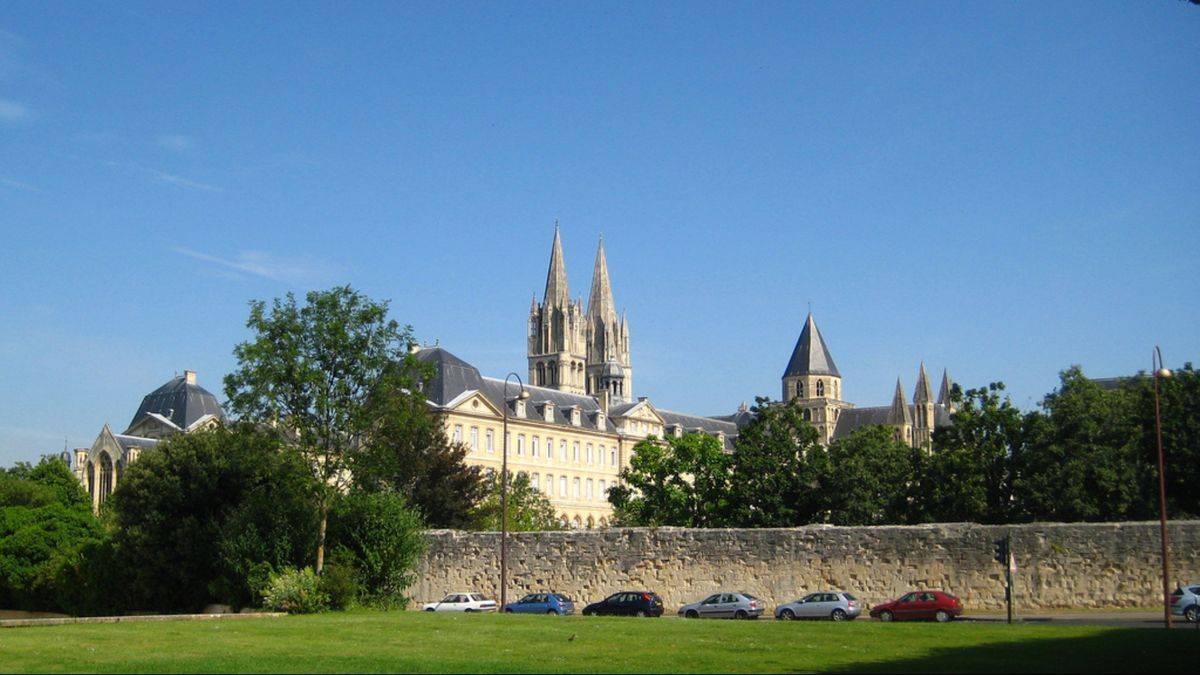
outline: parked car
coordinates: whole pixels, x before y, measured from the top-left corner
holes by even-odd
[[[1172,594],[1171,610],[1172,614],[1184,617],[1188,622],[1195,623],[1200,619],[1200,584],[1191,584],[1177,588]]]
[[[440,602],[428,603],[423,606],[424,611],[435,612],[490,612],[497,610],[497,604],[494,600],[488,599],[480,593],[461,592],[447,594]]]
[[[601,601],[587,605],[581,613],[586,616],[603,615],[617,615],[647,617],[660,617],[663,613],[663,604],[661,598],[653,592],[639,591],[626,591],[613,594]]]
[[[505,613],[522,613],[568,615],[574,614],[575,608],[573,601],[564,595],[556,593],[534,593],[525,596],[516,602],[510,603],[503,609]]]
[[[679,616],[686,618],[721,618],[744,619],[756,619],[764,612],[764,605],[761,600],[747,593],[742,592],[713,594],[701,601],[683,606],[678,612]]]
[[[896,620],[926,620],[931,619],[941,622],[947,622],[962,614],[962,605],[957,597],[941,591],[926,591],[912,591],[898,599],[872,607],[869,616],[886,622]]]
[[[856,597],[848,593],[840,591],[813,592],[795,601],[781,605],[775,609],[775,618],[784,620],[805,619],[829,619],[834,621],[853,620],[859,616],[862,608]]]

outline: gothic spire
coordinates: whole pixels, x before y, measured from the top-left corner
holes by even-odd
[[[827,375],[840,378],[840,374],[816,325],[813,315],[809,313],[784,374],[784,377],[803,375]]]
[[[919,404],[931,403],[933,400],[933,395],[923,360],[920,365],[919,373],[913,400],[914,403]]]
[[[591,318],[598,317],[607,321],[610,317],[616,319],[615,305],[607,265],[603,239],[603,235],[601,235],[595,261],[587,314]]]
[[[944,406],[949,406],[951,403],[951,396],[952,382],[948,375],[948,370],[944,368],[943,376],[937,401],[938,404]]]
[[[557,220],[556,222],[550,264],[548,272],[544,297],[544,302],[556,306],[565,307],[570,304],[570,297],[562,250],[561,239]]]
[[[905,400],[902,385],[898,377],[894,397],[887,416],[887,423],[894,425],[912,425],[912,420],[911,414]]]

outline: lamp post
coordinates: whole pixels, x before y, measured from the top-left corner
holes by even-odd
[[[509,413],[509,404],[521,400],[527,399],[529,394],[524,387],[520,377],[515,373],[509,373],[504,382],[503,395],[502,466],[500,479],[501,493],[501,535],[500,558],[500,606],[501,612],[506,607],[507,593],[507,492],[508,474],[507,470],[508,440],[509,435],[507,429]],[[519,394],[510,398],[508,392],[509,382],[514,377],[519,387]]]
[[[1165,465],[1162,436],[1159,394],[1159,379],[1171,377],[1171,371],[1163,366],[1161,351],[1156,345],[1152,358],[1154,382],[1154,391],[1159,489],[1160,515],[1160,534],[1162,550],[1162,574],[1164,613],[1164,623],[1166,628],[1171,628],[1172,621],[1171,614],[1171,593],[1169,585],[1169,568],[1167,523],[1165,491]]]

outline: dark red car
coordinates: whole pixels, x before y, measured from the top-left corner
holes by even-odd
[[[905,620],[935,620],[939,622],[947,622],[962,614],[962,605],[957,597],[941,591],[913,591],[897,599],[871,607],[870,616],[885,622]]]

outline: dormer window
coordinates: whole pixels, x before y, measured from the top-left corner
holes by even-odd
[[[570,421],[571,425],[576,426],[580,426],[581,422],[581,412],[579,406],[572,406],[570,410]]]
[[[602,431],[606,430],[606,416],[605,411],[601,410],[596,412],[596,425],[597,429]]]
[[[526,400],[519,399],[514,402],[515,416],[519,418],[526,418]]]
[[[543,406],[543,419],[547,422],[554,422],[554,416],[555,404],[551,401],[546,401]]]

